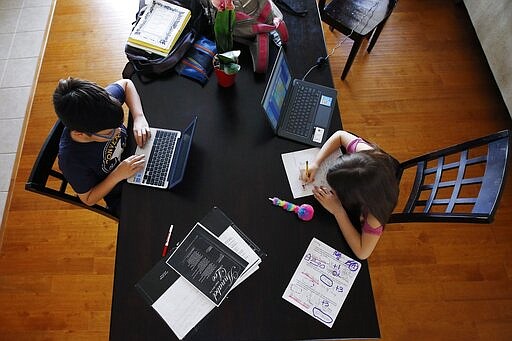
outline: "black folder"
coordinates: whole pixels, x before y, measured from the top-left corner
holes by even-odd
[[[137,290],[148,304],[151,305],[180,277],[168,263],[169,258],[172,257],[172,253],[164,257],[134,285]],[[219,237],[230,225],[254,251],[262,260],[266,257],[266,253],[244,233],[239,229],[236,225],[222,210],[217,207],[213,207],[206,216],[201,219],[200,223],[216,236]]]

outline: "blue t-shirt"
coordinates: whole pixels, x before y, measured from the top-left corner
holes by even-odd
[[[77,142],[72,139],[68,128],[64,128],[60,141],[59,148],[59,166],[65,177],[76,193],[81,194],[87,192],[106,178],[109,173],[117,167],[121,160],[121,156],[126,145],[127,137],[126,127],[123,125],[117,135],[111,140],[104,142],[91,142],[85,143]],[[118,213],[118,206],[120,202],[121,189],[120,182],[105,198],[107,205],[113,212]],[[109,94],[123,104],[125,100],[125,93],[123,88],[118,84],[114,83],[107,86],[105,89]]]

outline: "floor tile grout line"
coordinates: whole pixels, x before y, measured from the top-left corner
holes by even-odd
[[[14,31],[13,39],[11,41],[11,45],[8,54],[8,59],[9,61],[11,55],[13,44],[14,46],[14,41],[16,37],[16,33],[18,32],[18,28],[21,20],[23,10],[23,6],[19,11],[18,17],[16,23]],[[23,1],[22,7],[23,5],[25,1]]]
[[[10,59],[11,54],[13,45],[14,45],[14,39],[15,39],[19,24],[21,19],[21,15],[25,1],[23,1],[23,2],[19,8],[14,8],[11,10],[17,10],[18,14],[18,15],[15,26],[14,27],[14,32],[12,32],[12,36],[9,48],[7,53],[7,57],[5,60],[5,65],[4,65],[0,79],[0,88],[3,88],[2,83],[3,85],[4,78],[7,70],[8,62]],[[8,10],[10,9],[5,9]]]

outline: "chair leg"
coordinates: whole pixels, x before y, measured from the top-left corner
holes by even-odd
[[[371,39],[367,49],[368,53],[370,53],[376,43],[379,36],[383,29],[385,22],[385,21],[376,27],[376,28],[374,32],[371,37]]]
[[[341,80],[345,80],[346,77],[355,58],[362,43],[362,39],[357,39],[359,40],[354,40],[354,42],[350,53],[343,71],[342,73]]]

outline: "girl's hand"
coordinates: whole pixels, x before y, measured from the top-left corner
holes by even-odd
[[[134,135],[137,145],[142,148],[151,136],[149,125],[144,115],[139,115],[135,117],[134,116],[133,131]]]
[[[318,169],[318,166],[316,162],[312,162],[308,164],[308,168],[306,173],[306,169],[301,170],[301,180],[305,183],[310,183],[314,181],[315,180],[315,176]]]
[[[123,180],[128,178],[134,175],[143,169],[145,162],[145,154],[135,155],[130,156],[121,162],[114,170],[115,174],[119,179]]]
[[[334,215],[337,212],[344,209],[342,205],[335,192],[325,187],[321,186],[322,187],[315,186],[313,190],[314,196],[321,205],[329,212]]]

